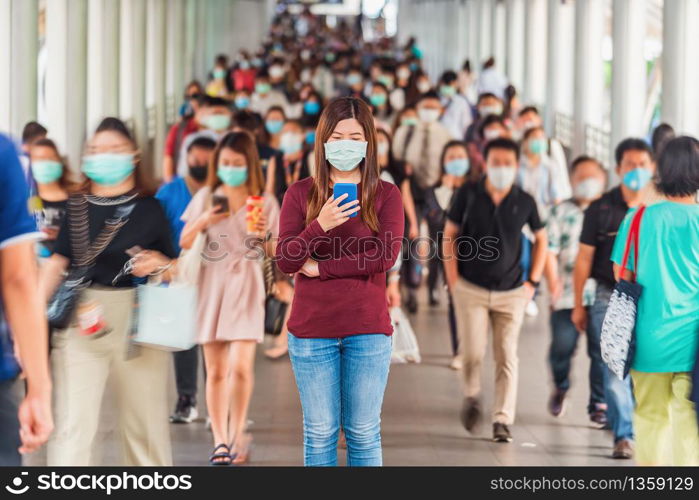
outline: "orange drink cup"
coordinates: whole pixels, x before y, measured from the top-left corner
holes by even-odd
[[[246,203],[246,225],[248,234],[260,234],[256,227],[263,211],[264,200],[262,196],[248,196]]]

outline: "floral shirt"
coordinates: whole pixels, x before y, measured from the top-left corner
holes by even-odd
[[[578,252],[580,234],[582,230],[584,210],[572,200],[566,200],[553,207],[547,224],[549,251],[557,256],[559,278],[562,285],[562,292],[559,298],[553,304],[553,310],[572,309],[574,305],[573,273]],[[596,284],[594,280],[590,278],[586,283],[583,292],[583,305],[588,306],[592,304],[594,300]]]

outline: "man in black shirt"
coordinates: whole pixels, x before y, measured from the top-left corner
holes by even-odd
[[[617,146],[615,153],[617,174],[623,180],[621,185],[612,189],[590,205],[585,212],[578,255],[573,276],[575,300],[572,320],[579,332],[593,332],[596,336],[595,343],[599,344],[602,325],[613,287],[615,283],[611,255],[617,231],[629,208],[639,206],[652,188],[650,181],[655,168],[651,149],[643,139],[626,139]],[[622,382],[605,366],[603,373],[605,390],[606,408],[602,404],[590,414],[591,421],[601,427],[610,426],[614,435],[614,458],[627,459],[633,457],[633,434],[632,415],[634,405],[629,376]],[[589,311],[583,306],[583,291],[586,280],[591,277],[596,280],[597,286],[595,300]],[[593,328],[587,329],[589,319]]]
[[[443,251],[446,281],[453,298],[461,341],[465,382],[465,397],[462,412],[462,423],[468,431],[472,431],[480,419],[481,368],[485,352],[489,324],[493,331],[493,347],[496,369],[496,390],[493,414],[493,439],[497,442],[508,442],[512,440],[509,427],[514,421],[516,403],[518,370],[517,344],[526,304],[533,298],[544,268],[547,248],[546,232],[538,214],[535,199],[513,184],[519,162],[519,151],[516,143],[508,139],[500,138],[489,142],[485,148],[486,178],[476,184],[465,184],[456,194],[447,216],[443,244]],[[526,223],[535,235],[532,266],[529,279],[523,283],[521,265],[521,233]]]

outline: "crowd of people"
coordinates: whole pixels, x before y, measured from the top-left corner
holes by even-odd
[[[108,390],[116,395],[125,465],[172,465],[168,422],[187,424],[197,419],[199,364],[203,355],[207,412],[212,434],[212,466],[248,463],[253,439],[247,413],[253,395],[255,354],[272,318],[277,320],[276,336],[264,355],[274,360],[289,354],[303,410],[304,464],[337,465],[338,440],[346,442],[348,465],[382,465],[380,415],[392,352],[390,307],[418,311],[418,289],[427,287],[429,308],[446,298],[453,369],[463,372],[462,424],[469,433],[477,433],[483,420],[483,364],[491,331],[495,366],[493,407],[488,412],[494,442],[511,442],[518,396],[518,341],[525,315],[540,315],[538,304],[550,306],[550,368],[552,387],[547,411],[556,418],[566,413],[572,359],[582,333],[589,358],[589,420],[594,427],[612,430],[611,457],[651,464],[699,465],[695,372],[699,334],[699,141],[677,136],[668,124],[656,128],[652,141],[631,137],[616,144],[613,168],[590,156],[571,158],[560,142],[546,134],[538,108],[524,104],[491,57],[477,76],[467,61],[459,71],[446,70],[435,82],[423,69],[423,55],[414,39],[403,45],[389,38],[367,43],[355,24],[341,22],[334,28],[307,12],[298,17],[283,13],[275,17],[265,43],[257,51],[217,56],[207,81],[188,83],[177,122],[169,129],[161,164],[162,185],[153,182],[130,130],[119,118],[105,118],[87,141],[80,164],[72,171],[46,129],[34,121],[25,127],[19,157],[8,139],[0,138],[0,270],[3,305],[0,463],[12,464],[48,440],[47,465],[93,465],[101,401]],[[155,278],[167,282],[176,279],[187,252],[199,252],[196,346],[173,354],[178,397],[168,417],[168,352],[146,344],[132,350],[137,286]],[[630,374],[620,379],[602,360],[600,337],[607,308],[619,278],[642,284],[635,329],[636,349]],[[624,255],[632,219],[638,207],[645,207],[634,256],[626,266]],[[16,349],[28,386],[19,411],[13,394],[19,366],[10,362]],[[72,302],[70,322],[60,326],[46,322],[47,302],[50,314]],[[250,225],[251,199],[259,201],[259,214]],[[350,184],[355,194],[334,195],[336,188]],[[349,289],[359,299],[345,306]],[[71,279],[86,286],[68,288]]]

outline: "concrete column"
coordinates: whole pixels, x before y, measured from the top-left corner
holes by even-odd
[[[145,83],[146,69],[146,28],[147,2],[140,0],[121,0],[120,49],[120,115],[133,129],[134,136],[142,152],[142,157],[148,169],[152,166],[149,156],[146,103],[146,87]]]
[[[555,116],[558,109],[558,99],[560,91],[561,80],[560,75],[562,71],[558,65],[559,61],[559,54],[562,52],[561,47],[562,38],[561,15],[562,6],[560,0],[547,0],[547,25],[548,41],[547,45],[546,94],[546,102],[547,104],[544,117],[545,128],[550,136],[554,133]]]
[[[507,76],[520,94],[522,93],[524,84],[524,65],[525,17],[525,0],[507,0],[506,7],[506,49],[507,53],[505,69]]]
[[[85,125],[86,117],[87,1],[83,0],[51,0],[46,3],[46,45],[47,49],[46,92],[47,117],[45,125],[62,152],[68,156],[72,168],[77,169],[86,137]]]
[[[547,5],[546,0],[526,0],[525,19],[525,94],[525,100],[530,103],[543,104],[546,98],[546,70],[547,48]]]
[[[88,4],[88,22],[87,29],[89,43],[87,47],[87,128],[91,132],[105,116],[118,116],[119,110],[119,0],[90,0]]]
[[[613,5],[613,42],[612,85],[611,150],[623,139],[630,136],[643,137],[646,131],[643,122],[643,118],[646,101],[646,66],[642,49],[644,42],[646,23],[646,0],[614,0]]]
[[[34,0],[11,0],[11,65],[5,69],[10,73],[10,128],[15,134],[19,134],[26,122],[36,119],[37,111],[37,82],[38,18],[38,2]]]
[[[491,51],[496,62],[496,66],[499,70],[504,72],[507,64],[506,35],[506,7],[505,3],[496,0],[492,6],[491,33]]]
[[[199,78],[196,66],[196,41],[198,37],[197,11],[196,0],[184,0],[185,29],[184,34],[185,41],[184,64],[184,73],[183,75],[184,81],[188,81]]]
[[[480,68],[485,60],[493,55],[493,48],[491,43],[491,39],[493,10],[493,0],[478,0],[479,10],[479,47],[477,67]]]
[[[166,43],[166,77],[165,81],[166,89],[166,120],[169,124],[175,121],[177,112],[182,100],[183,89],[186,84],[184,63],[186,56],[186,34],[185,11],[185,0],[168,0],[167,6]]]
[[[575,38],[574,103],[574,138],[573,149],[575,156],[585,153],[585,132],[586,124],[601,128],[604,87],[604,63],[602,57],[602,41],[604,34],[605,0],[585,0],[576,2],[575,7]],[[606,162],[608,158],[603,158],[602,161]]]
[[[663,14],[662,94],[662,119],[672,125],[678,133],[699,137],[699,74],[697,63],[699,55],[699,32],[696,27],[699,19],[699,0],[665,0]]]
[[[467,0],[466,4],[468,28],[467,35],[467,48],[472,70],[476,72],[480,71],[481,62],[479,61],[480,57],[479,42],[480,38],[479,31],[480,29],[479,10],[477,1],[473,0]]]
[[[11,0],[0,0],[0,67],[5,68],[12,68],[11,45],[12,38],[11,33]],[[8,110],[4,112],[0,112],[0,133],[11,133],[11,116],[9,111],[11,104],[11,79],[9,71],[2,71],[0,74],[0,110]]]
[[[196,9],[196,24],[197,28],[196,32],[195,53],[194,60],[196,77],[201,80],[204,85],[206,82],[206,77],[209,71],[213,66],[213,61],[208,59],[208,55],[206,49],[206,41],[208,34],[209,27],[207,23],[208,19],[208,11],[210,6],[208,1],[195,1]]]
[[[166,30],[165,23],[166,19],[165,0],[147,0],[147,9],[146,52],[146,103],[149,114],[148,126],[149,124],[148,136],[154,149],[150,153],[150,157],[156,178],[161,176],[162,153],[164,146],[167,123],[166,122]]]

